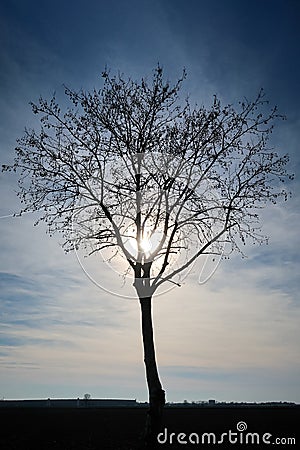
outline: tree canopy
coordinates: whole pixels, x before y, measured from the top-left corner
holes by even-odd
[[[50,233],[61,232],[64,238],[64,249],[68,251],[84,247],[89,253],[102,252],[108,260],[121,255],[134,276],[134,284],[140,297],[151,296],[163,282],[180,283],[180,278],[199,256],[207,254],[228,256],[232,251],[242,251],[242,246],[248,238],[261,244],[267,238],[260,233],[259,209],[281,197],[287,198],[287,191],[280,186],[289,175],[286,170],[288,156],[279,154],[269,146],[269,137],[276,120],[283,119],[275,107],[270,107],[262,89],[252,101],[244,99],[236,105],[223,105],[216,95],[210,107],[192,105],[189,99],[180,99],[180,92],[186,73],[174,84],[165,79],[161,66],[157,66],[151,78],[135,81],[120,74],[113,76],[107,71],[103,72],[103,86],[90,92],[64,89],[70,105],[62,111],[54,95],[50,101],[42,98],[36,103],[31,103],[33,113],[39,116],[40,130],[28,129],[18,141],[14,165],[3,166],[3,170],[13,170],[19,173],[19,197],[24,206],[21,212],[40,211],[39,221],[45,221]]]

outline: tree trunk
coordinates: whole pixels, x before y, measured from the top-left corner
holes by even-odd
[[[152,297],[144,297],[140,299],[141,311],[142,331],[144,354],[144,359],[149,396],[149,409],[147,413],[147,417],[144,437],[146,445],[154,445],[161,427],[162,419],[162,412],[165,402],[165,392],[162,388],[157,368],[156,362],[154,341],[152,321],[152,309],[151,305],[152,301]]]

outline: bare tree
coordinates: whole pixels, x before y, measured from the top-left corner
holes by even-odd
[[[150,80],[135,81],[122,75],[112,76],[107,70],[103,74],[103,88],[91,92],[64,90],[71,104],[63,113],[54,96],[49,102],[41,97],[37,104],[31,103],[33,113],[38,115],[41,125],[39,130],[25,130],[24,136],[19,140],[14,164],[2,168],[19,172],[19,197],[25,205],[21,212],[41,211],[39,220],[46,222],[50,233],[63,232],[65,251],[84,247],[89,253],[104,252],[109,259],[122,255],[125,269],[133,273],[133,285],[140,303],[145,366],[149,395],[149,408],[146,435],[148,439],[153,438],[158,430],[165,398],[156,363],[151,307],[153,296],[164,283],[179,284],[183,275],[197,258],[207,254],[228,256],[232,251],[240,251],[247,238],[262,243],[266,238],[260,234],[259,209],[287,194],[279,185],[289,176],[286,171],[287,155],[281,157],[267,144],[275,119],[281,118],[276,109],[269,107],[262,90],[252,102],[245,99],[235,107],[231,105],[222,106],[216,95],[210,108],[193,106],[189,100],[180,101],[179,92],[186,73],[173,85],[164,78],[162,68],[158,65]]]

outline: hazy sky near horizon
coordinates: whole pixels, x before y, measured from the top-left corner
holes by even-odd
[[[288,152],[291,158],[290,169],[295,175],[292,200],[262,210],[263,229],[270,237],[270,245],[246,248],[247,258],[243,259],[238,255],[222,263],[208,283],[200,285],[195,270],[182,286],[158,297],[154,303],[154,323],[159,370],[169,401],[217,399],[227,401],[300,401],[300,362],[299,233],[300,51],[300,3],[296,0],[239,1],[235,0],[185,0],[128,0],[59,2],[2,0],[0,6],[0,164],[12,163],[16,138],[21,136],[25,127],[35,125],[28,102],[56,93],[63,102],[63,83],[75,89],[101,87],[101,71],[106,67],[137,79],[150,74],[159,61],[169,79],[176,80],[185,66],[188,76],[183,88],[192,100],[209,105],[215,93],[226,103],[254,97],[260,88],[264,88],[271,104],[276,104],[289,120],[278,123],[271,142],[281,154]],[[135,299],[124,299],[101,289],[86,276],[74,254],[64,255],[57,238],[49,238],[43,226],[33,227],[35,216],[11,217],[20,207],[15,192],[17,185],[15,175],[0,173],[0,397],[14,398],[80,397],[87,392],[94,397],[114,397],[147,399],[140,329],[139,305]],[[120,278],[102,263],[92,259],[83,263],[100,283],[119,292],[121,288]]]

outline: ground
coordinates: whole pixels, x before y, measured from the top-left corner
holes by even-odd
[[[0,408],[1,433],[0,438],[0,448],[4,450],[125,450],[137,450],[140,446],[140,438],[145,419],[146,408],[102,408],[92,409],[88,408],[78,409],[46,408]],[[275,448],[296,448],[300,441],[299,430],[300,406],[290,407],[263,407],[259,408],[241,407],[222,407],[215,406],[196,408],[165,408],[164,415],[164,423],[157,448],[185,449],[190,448],[263,448],[267,446],[263,441],[263,434],[272,445],[276,438],[284,439]],[[260,439],[260,445],[245,444],[246,433],[258,433],[255,437],[251,437],[247,439]],[[203,433],[214,433],[204,436],[205,444],[201,443]],[[287,441],[288,438],[296,438],[296,444]],[[240,424],[238,431],[237,424],[244,422],[247,428],[243,430],[244,425]],[[199,444],[195,441],[199,435]],[[212,444],[215,436],[216,442]],[[237,443],[232,442],[237,439]]]

